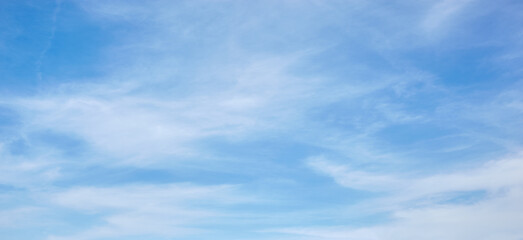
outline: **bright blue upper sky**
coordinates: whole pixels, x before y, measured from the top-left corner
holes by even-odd
[[[108,240],[163,239],[254,240],[417,240],[430,239],[523,240],[523,37],[523,2],[516,0],[485,0],[325,1],[305,0],[265,1],[70,0],[54,1],[0,0],[0,215],[0,240]]]

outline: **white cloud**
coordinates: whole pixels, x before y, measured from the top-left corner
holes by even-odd
[[[61,174],[59,165],[59,161],[53,159],[52,155],[46,157],[43,152],[41,156],[36,158],[16,156],[0,151],[0,184],[4,184],[9,186],[22,187],[31,187],[44,186],[55,180],[60,178]]]
[[[95,150],[120,158],[126,164],[146,165],[153,164],[159,158],[167,156],[189,156],[194,154],[192,146],[194,141],[214,136],[220,136],[230,138],[241,138],[249,133],[265,131],[278,128],[283,123],[290,122],[301,109],[295,103],[309,96],[314,86],[302,85],[307,79],[297,79],[284,73],[291,60],[279,58],[256,61],[246,66],[244,70],[228,72],[229,84],[222,85],[218,82],[212,92],[205,91],[201,93],[197,92],[181,97],[176,96],[162,97],[170,89],[157,89],[158,96],[140,92],[148,84],[139,78],[130,88],[128,84],[114,84],[115,91],[108,91],[106,87],[88,84],[82,91],[75,85],[63,87],[70,91],[65,95],[58,92],[32,98],[20,99],[8,102],[23,116],[26,132],[41,129],[48,129],[75,135],[87,141]]]
[[[398,187],[399,181],[393,177],[390,176],[374,174],[356,170],[351,170],[348,166],[331,164],[323,159],[323,157],[315,157],[308,160],[308,165],[312,168],[331,177],[339,184],[346,187],[363,190],[374,191],[392,190]]]
[[[445,0],[443,1],[438,1],[432,6],[422,22],[422,27],[425,32],[429,34],[433,34],[435,32],[440,31],[443,25],[452,25],[451,21],[469,4],[474,0]]]
[[[496,196],[474,204],[466,205],[433,205],[428,207],[411,209],[405,208],[393,212],[391,222],[371,227],[354,228],[349,226],[327,227],[314,227],[274,229],[272,231],[301,236],[305,239],[319,239],[326,240],[343,239],[390,240],[440,239],[457,240],[466,239],[493,240],[497,239],[518,240],[523,237],[523,231],[521,227],[523,209],[520,203],[523,199],[523,188],[519,187],[511,189],[504,194]]]
[[[380,174],[351,170],[348,166],[336,164],[319,157],[309,159],[308,163],[311,168],[333,178],[337,183],[345,187],[371,191],[382,191],[386,196],[376,198],[351,206],[349,211],[378,212],[386,212],[391,214],[391,221],[370,227],[356,228],[351,226],[330,228],[312,226],[308,228],[293,228],[274,230],[280,232],[315,237],[319,239],[455,239],[479,239],[483,240],[498,239],[507,239],[516,240],[523,237],[523,232],[521,227],[523,208],[520,203],[523,199],[523,162],[520,155],[513,157],[489,162],[477,167],[447,173],[421,177],[407,177],[402,173],[403,177],[387,174]],[[476,191],[484,191],[486,195],[477,197],[469,202],[464,203],[452,200],[462,194],[477,194]]]
[[[70,236],[49,236],[49,239],[93,239],[137,235],[143,235],[171,237],[201,232],[206,230],[197,226],[199,224],[212,222],[232,214],[225,209],[238,204],[252,203],[260,200],[245,195],[240,192],[237,186],[226,185],[208,186],[199,186],[191,184],[165,184],[161,185],[133,185],[113,187],[77,187],[43,196],[52,204],[60,207],[70,209],[87,214],[99,214],[104,222]]]
[[[8,209],[0,210],[0,228],[6,229],[9,228],[23,228],[29,226],[35,226],[42,225],[42,223],[38,223],[38,218],[42,217],[42,213],[46,210],[40,207],[28,206],[22,206],[24,207],[19,207]],[[2,198],[0,194],[0,201]]]
[[[487,162],[478,167],[449,173],[418,177],[413,176],[409,177],[405,173],[401,175],[383,174],[379,174],[358,170],[351,170],[348,166],[336,164],[328,161],[321,157],[314,157],[307,161],[310,167],[319,172],[331,177],[339,184],[346,187],[370,191],[386,191],[398,198],[402,198],[405,201],[447,193],[458,192],[463,192],[483,190],[491,192],[495,192],[502,189],[523,186],[523,175],[519,174],[523,171],[523,161],[518,157],[511,158]]]

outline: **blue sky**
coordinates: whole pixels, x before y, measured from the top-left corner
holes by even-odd
[[[257,1],[69,0],[53,1],[5,0],[0,2],[0,221],[0,239],[91,240],[179,239],[240,240],[413,240],[434,239],[523,240],[523,58],[523,2],[514,0],[320,1],[313,0]]]

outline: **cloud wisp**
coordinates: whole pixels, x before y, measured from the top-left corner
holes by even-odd
[[[444,174],[419,177],[412,176],[408,178],[391,175],[351,170],[348,166],[336,164],[321,157],[312,158],[307,161],[309,166],[316,171],[330,177],[342,186],[363,191],[382,192],[383,196],[354,205],[347,210],[346,214],[385,212],[390,215],[391,221],[370,227],[356,228],[350,226],[293,228],[276,229],[270,230],[284,233],[300,235],[306,238],[333,239],[345,239],[349,238],[368,239],[431,239],[435,238],[458,239],[468,238],[489,239],[503,238],[512,239],[517,239],[522,233],[517,222],[522,221],[521,214],[523,210],[518,203],[522,201],[523,178],[520,173],[523,167],[520,155],[509,158],[492,161],[479,166]]]

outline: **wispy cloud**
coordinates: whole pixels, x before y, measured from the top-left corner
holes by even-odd
[[[55,7],[52,13],[51,19],[52,25],[49,36],[46,43],[39,56],[36,62],[36,70],[37,78],[40,82],[42,79],[42,65],[47,53],[52,46],[54,38],[55,38],[56,30],[57,19],[61,9],[62,0],[56,0],[55,3]]]
[[[309,166],[318,171],[331,177],[340,185],[365,191],[381,191],[385,195],[350,208],[362,212],[382,211],[391,215],[391,221],[371,227],[356,228],[351,226],[341,227],[317,227],[278,229],[273,231],[327,239],[344,239],[348,238],[371,239],[424,239],[428,239],[440,237],[448,239],[461,239],[465,238],[492,239],[502,237],[508,239],[518,239],[523,234],[516,223],[521,220],[520,214],[523,209],[518,204],[522,199],[523,178],[520,173],[523,169],[523,165],[519,155],[514,157],[492,161],[480,166],[457,170],[453,173],[437,174],[430,176],[417,177],[413,176],[408,178],[391,175],[350,170],[347,166],[336,164],[321,158],[316,157],[308,160]]]
[[[487,162],[481,166],[458,170],[454,173],[438,174],[430,176],[417,177],[413,176],[407,178],[403,172],[403,177],[387,174],[372,173],[367,171],[358,171],[352,170],[346,166],[333,163],[318,157],[308,160],[308,165],[314,169],[331,177],[339,184],[345,187],[358,189],[368,191],[385,191],[399,198],[403,201],[409,201],[424,198],[428,198],[440,196],[449,193],[454,193],[476,191],[482,191],[497,192],[503,189],[518,187],[523,184],[523,178],[518,174],[522,171],[523,165],[519,156],[511,158]]]
[[[102,214],[103,223],[94,226],[82,232],[69,236],[51,236],[47,239],[91,239],[140,235],[150,235],[158,237],[170,237],[205,231],[205,228],[197,226],[205,223],[209,223],[228,216],[222,209],[226,206],[233,206],[239,204],[252,203],[256,201],[254,197],[250,199],[239,193],[235,186],[196,186],[189,184],[170,184],[166,185],[136,185],[105,188],[81,187],[70,189],[63,192],[52,193],[48,198],[52,203],[62,207],[69,208],[89,214]],[[213,199],[211,204],[208,199]]]
[[[474,1],[472,0],[446,0],[444,1],[436,2],[430,9],[425,18],[422,22],[422,26],[424,30],[429,34],[440,29],[442,25],[451,24],[451,20],[460,14],[468,4]]]
[[[442,238],[455,240],[465,238],[488,239],[519,239],[523,233],[520,229],[521,213],[522,209],[519,203],[522,199],[521,188],[509,190],[506,194],[477,203],[465,205],[442,205],[423,208],[398,210],[393,213],[393,222],[373,227],[362,228],[342,227],[322,227],[290,228],[274,230],[278,232],[297,235],[305,239],[349,239],[353,238],[362,239],[425,239]]]

